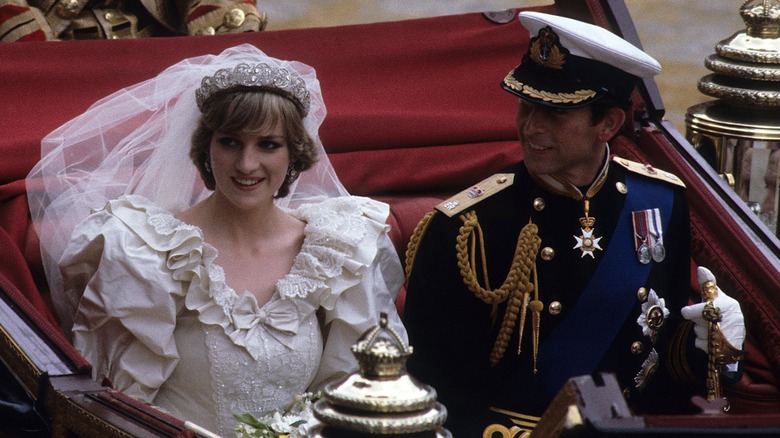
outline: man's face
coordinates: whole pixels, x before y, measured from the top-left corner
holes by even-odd
[[[591,121],[591,113],[588,107],[569,109],[560,109],[532,103],[519,98],[516,120],[518,135],[523,151],[525,164],[530,173],[537,175],[545,174],[560,177],[577,186],[583,186],[591,183],[604,161],[605,143],[613,133],[605,133],[605,120],[594,125]]]

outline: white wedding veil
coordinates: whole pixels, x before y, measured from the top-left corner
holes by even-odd
[[[76,310],[64,295],[62,277],[57,266],[75,226],[95,210],[103,208],[108,201],[124,195],[137,194],[176,214],[206,197],[210,192],[205,187],[195,166],[189,157],[190,139],[200,115],[196,102],[195,92],[203,77],[212,75],[219,69],[235,67],[239,63],[266,63],[273,67],[285,68],[305,81],[311,100],[311,107],[304,121],[305,127],[315,141],[319,154],[319,161],[291,185],[289,195],[276,201],[281,207],[294,208],[302,203],[349,194],[338,179],[319,138],[318,130],[326,114],[319,82],[313,67],[297,62],[274,59],[248,43],[224,50],[220,55],[208,55],[186,59],[168,68],[153,78],[121,90],[95,103],[85,112],[52,132],[42,140],[40,160],[27,176],[28,198],[32,220],[41,242],[42,259],[56,313],[61,322],[71,319]]]

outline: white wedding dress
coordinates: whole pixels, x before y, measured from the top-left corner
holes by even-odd
[[[261,308],[252,293],[235,291],[226,283],[216,249],[204,241],[199,228],[186,224],[141,196],[129,195],[113,201],[78,225],[61,260],[67,296],[81,295],[73,330],[74,346],[93,364],[93,377],[100,381],[106,377],[123,392],[226,437],[234,435],[234,414],[249,413],[260,416],[284,407],[297,395],[356,370],[357,364],[350,348],[364,332],[378,323],[380,312],[387,312],[392,327],[405,337],[405,331],[392,303],[403,281],[401,265],[387,235],[388,205],[365,198],[346,196],[301,206],[289,213],[305,222],[305,240],[290,272],[279,280],[272,299]]]

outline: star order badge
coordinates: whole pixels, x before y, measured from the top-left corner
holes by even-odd
[[[644,335],[649,337],[655,344],[658,332],[661,327],[669,316],[670,312],[665,305],[665,299],[658,296],[654,290],[650,289],[646,301],[641,304],[641,313],[636,321],[641,328]]]
[[[573,249],[580,249],[582,253],[581,258],[588,254],[591,258],[595,258],[594,251],[602,249],[599,244],[601,237],[594,237],[594,232],[593,227],[595,224],[596,219],[589,216],[589,204],[586,198],[585,205],[585,217],[580,218],[581,230],[582,234],[579,236],[574,236],[576,243]]]

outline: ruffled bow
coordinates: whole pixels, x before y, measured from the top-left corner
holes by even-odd
[[[250,294],[244,294],[236,303],[231,313],[234,331],[229,334],[230,339],[238,345],[244,345],[255,360],[262,351],[258,347],[261,343],[261,331],[265,331],[276,340],[287,347],[292,349],[292,343],[298,331],[301,310],[299,305],[296,301],[288,299],[278,299],[267,304],[264,308],[259,308],[256,299]]]

